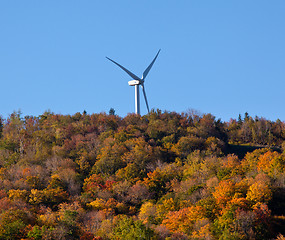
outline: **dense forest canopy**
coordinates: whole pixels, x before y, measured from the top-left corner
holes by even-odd
[[[95,114],[79,113],[72,115],[63,115],[46,112],[39,116],[23,116],[18,112],[14,112],[6,119],[0,118],[0,239],[79,239],[83,240],[104,239],[284,239],[285,231],[285,123],[279,120],[271,121],[258,117],[252,117],[246,114],[226,123],[209,114],[197,114],[194,110],[186,113],[164,112],[157,110],[143,116],[130,114],[123,118],[115,115],[115,112]]]

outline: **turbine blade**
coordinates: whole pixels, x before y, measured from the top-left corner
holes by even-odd
[[[142,81],[143,80],[144,80],[148,74],[154,63],[159,53],[160,53],[160,48],[159,50],[152,62],[150,64],[143,73]]]
[[[146,104],[148,112],[149,114],[149,108],[147,99],[145,90],[144,85],[145,84],[141,84],[141,85],[143,92]]]
[[[118,66],[122,69],[130,76],[134,79],[140,81],[141,81],[141,78],[138,77],[134,74],[119,64],[113,60],[107,57],[106,58]]]

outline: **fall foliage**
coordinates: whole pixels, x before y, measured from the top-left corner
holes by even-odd
[[[14,112],[6,119],[0,118],[0,239],[79,239],[84,240],[107,239],[283,239],[285,234],[285,181],[285,123],[279,120],[275,122],[257,117],[253,118],[246,114],[244,118],[222,122],[210,114],[199,115],[190,111],[186,113],[164,112],[157,110],[145,116],[130,114],[123,118],[115,115],[102,113],[98,114],[77,113],[73,115],[63,115],[46,112],[38,117],[30,116],[22,117],[19,112]]]

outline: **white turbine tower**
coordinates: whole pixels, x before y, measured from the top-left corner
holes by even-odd
[[[149,114],[149,108],[145,90],[144,83],[145,79],[153,65],[160,51],[161,50],[159,50],[155,57],[148,67],[147,67],[143,73],[143,74],[142,78],[137,77],[137,76],[119,64],[113,60],[107,57],[106,58],[114,63],[122,69],[130,76],[134,79],[128,82],[129,86],[135,86],[135,112],[136,114],[140,114],[140,110],[139,91],[139,85],[141,85],[145,100],[148,112]]]

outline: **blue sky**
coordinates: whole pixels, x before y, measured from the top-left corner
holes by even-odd
[[[241,0],[237,1],[219,0],[192,0],[178,1],[158,0],[154,1],[114,0],[97,1],[93,0],[51,0],[47,1],[25,0],[0,1],[0,81],[1,85],[0,104],[0,115],[6,117],[15,110],[20,109],[24,115],[39,115],[48,109],[55,113],[72,114],[86,110],[89,113],[108,112],[111,107],[122,117],[134,110],[134,87],[128,86],[129,76],[104,57],[108,56],[140,76],[161,47],[161,52],[147,78],[145,85],[150,108],[180,112],[195,109],[203,113],[210,113],[225,121],[247,112],[252,116],[258,115],[273,120],[280,119],[285,122],[284,94],[285,84],[285,0]],[[141,101],[141,114],[147,114],[145,103]]]

